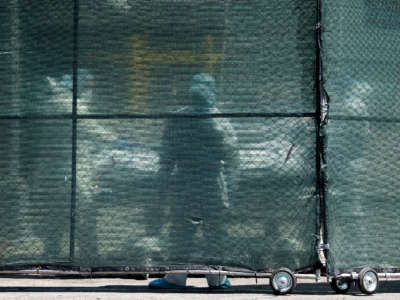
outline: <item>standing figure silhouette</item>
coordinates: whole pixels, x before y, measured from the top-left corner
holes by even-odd
[[[171,199],[171,193],[173,198],[170,211],[170,228],[168,236],[170,244],[168,256],[170,262],[181,262],[188,253],[190,261],[197,261],[212,264],[222,255],[221,242],[227,235],[224,226],[223,218],[229,209],[229,202],[231,197],[232,173],[237,162],[236,145],[237,140],[232,126],[226,118],[215,118],[214,115],[219,113],[216,107],[216,87],[214,78],[210,75],[205,73],[195,74],[192,79],[189,91],[190,99],[189,105],[179,112],[189,116],[168,118],[163,134],[162,149],[160,156],[160,199]],[[168,274],[163,278],[155,280],[148,285],[152,288],[183,288],[186,284],[187,274]],[[226,288],[231,285],[226,276],[217,275],[206,275],[210,287]]]

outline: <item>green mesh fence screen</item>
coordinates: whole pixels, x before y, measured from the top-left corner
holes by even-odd
[[[123,266],[155,267],[177,265],[219,265],[257,269],[285,267],[297,269],[317,264],[318,218],[319,203],[316,194],[316,141],[314,81],[316,0],[261,1],[91,0],[70,1],[40,0],[11,0],[0,2],[0,171],[1,177],[0,214],[0,265],[55,264],[92,267]]]
[[[399,155],[397,149],[399,141],[399,123],[397,103],[400,99],[399,92],[400,68],[400,2],[392,0],[381,0],[329,1],[322,2],[323,32],[323,51],[325,87],[330,99],[330,120],[327,126],[328,142],[326,146],[328,175],[327,186],[327,221],[327,236],[330,247],[328,259],[330,270],[335,273],[347,269],[355,269],[368,266],[379,269],[399,268],[400,262],[397,252],[399,247],[399,228],[397,218],[400,208],[398,199],[399,181]]]

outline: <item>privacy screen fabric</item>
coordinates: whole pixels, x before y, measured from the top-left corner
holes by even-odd
[[[400,229],[397,215],[400,209],[399,194],[399,157],[398,147],[400,135],[398,114],[400,97],[399,80],[400,72],[400,2],[393,0],[381,0],[329,1],[322,2],[323,32],[323,51],[325,88],[330,100],[329,121],[327,128],[327,137],[328,141],[326,146],[328,174],[326,208],[327,241],[329,245],[328,265],[333,273],[346,269],[355,269],[368,266],[379,269],[399,268],[400,262],[398,254]]]
[[[1,216],[0,237],[0,265],[49,264],[94,267],[159,267],[177,265],[217,265],[255,269],[270,269],[284,266],[295,270],[318,264],[316,246],[319,240],[319,202],[316,196],[317,170],[315,110],[315,43],[316,1],[302,0],[272,1],[162,1],[104,0],[57,1],[12,0],[0,3],[0,126]]]
[[[173,264],[217,264],[258,268],[286,266],[299,267],[315,263],[314,251],[316,220],[314,153],[314,123],[312,119],[218,118],[202,119],[192,118],[171,118],[167,119],[132,120],[79,120],[78,173],[77,240],[80,251],[76,258],[79,264],[122,264],[155,266]],[[218,127],[224,128],[223,132],[218,132]]]

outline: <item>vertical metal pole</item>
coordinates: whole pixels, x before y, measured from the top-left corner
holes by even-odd
[[[74,263],[75,255],[75,220],[76,198],[76,162],[77,140],[77,99],[78,93],[77,89],[78,75],[78,50],[79,8],[79,0],[74,0],[73,23],[74,21],[73,30],[73,91],[72,114],[72,159],[71,182],[71,209],[70,244],[70,259],[71,263]]]
[[[12,0],[11,3],[11,35],[10,39],[11,43],[10,44],[11,48],[10,51],[12,64],[11,67],[12,72],[11,73],[12,78],[11,93],[11,97],[12,101],[19,101],[20,81],[20,50],[19,52],[20,46],[20,24],[19,7],[18,0]]]
[[[7,55],[11,55],[11,87],[10,85],[11,92],[10,96],[12,108],[17,107],[16,115],[20,115],[21,112],[17,103],[22,103],[21,100],[20,88],[21,84],[21,70],[20,66],[21,62],[21,55],[20,51],[21,47],[20,12],[19,1],[17,0],[11,0],[10,17],[11,22],[10,29],[11,36],[10,37],[10,47],[7,51]],[[21,136],[23,133],[21,130],[21,120],[9,120],[10,127],[6,127],[8,132],[4,133],[12,138],[10,145],[9,153],[14,157],[8,161],[9,165],[8,167],[10,178],[13,177],[18,185],[21,191],[29,191],[25,177],[20,175],[22,169],[20,156],[21,152]],[[17,201],[16,206],[16,211],[20,212],[22,201],[26,201],[26,197],[22,197],[21,201]],[[17,231],[19,226],[17,225]]]
[[[316,149],[317,187],[317,196],[319,201],[318,206],[318,233],[323,243],[326,244],[327,233],[326,228],[326,196],[325,183],[326,179],[325,144],[324,128],[326,115],[325,108],[326,110],[326,96],[324,90],[322,56],[321,52],[322,50],[322,25],[321,0],[316,0],[317,7],[316,30],[315,34],[316,48],[315,84],[316,86],[316,118],[317,134]],[[326,255],[326,250],[322,252]]]
[[[19,53],[20,45],[20,21],[18,0],[11,0],[10,17],[11,22],[10,29],[10,34],[11,32],[9,49],[3,55],[9,55],[11,59],[11,73],[10,100],[12,107],[19,107],[16,105],[20,100],[20,51]],[[9,122],[9,126],[5,126],[2,130],[7,139],[10,139],[10,146],[9,151],[12,155],[12,159],[8,160],[8,164],[7,168],[9,172],[9,176],[7,180],[13,180],[10,178],[15,178],[15,181],[23,191],[27,191],[26,185],[26,181],[22,175],[21,177],[21,159],[20,161],[21,145],[20,141],[21,139],[20,121],[10,120]],[[9,211],[14,211],[19,214],[21,207],[21,201],[17,201]],[[16,232],[20,229],[17,222],[15,228]],[[26,196],[21,198],[25,200]]]
[[[316,113],[316,173],[317,177],[316,188],[316,192],[318,201],[317,206],[317,234],[319,238],[321,235],[321,215],[322,211],[321,207],[322,195],[321,158],[321,118],[320,111],[321,107],[320,102],[321,101],[320,96],[320,51],[319,47],[320,37],[320,30],[319,5],[319,0],[316,0],[317,3],[316,14],[315,43],[316,43],[315,64],[315,89],[316,93],[315,97]],[[317,251],[319,255],[319,243],[317,246]],[[318,243],[321,241],[318,238]]]

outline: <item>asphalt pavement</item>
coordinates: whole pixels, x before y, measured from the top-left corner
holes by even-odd
[[[232,288],[225,290],[210,290],[207,286],[205,278],[189,278],[186,290],[152,290],[147,287],[149,280],[120,279],[116,278],[88,279],[43,279],[31,278],[27,279],[15,278],[0,278],[0,299],[15,300],[27,299],[32,300],[61,300],[65,299],[82,300],[104,300],[109,299],[113,300],[138,299],[150,300],[203,299],[233,300],[240,299],[275,299],[280,298],[297,300],[322,299],[326,300],[349,299],[375,299],[396,300],[400,299],[400,281],[381,281],[377,293],[371,296],[361,295],[358,289],[354,288],[346,295],[338,295],[334,293],[324,279],[320,283],[310,280],[300,280],[293,294],[284,296],[275,296],[269,287],[268,279],[231,278]]]

